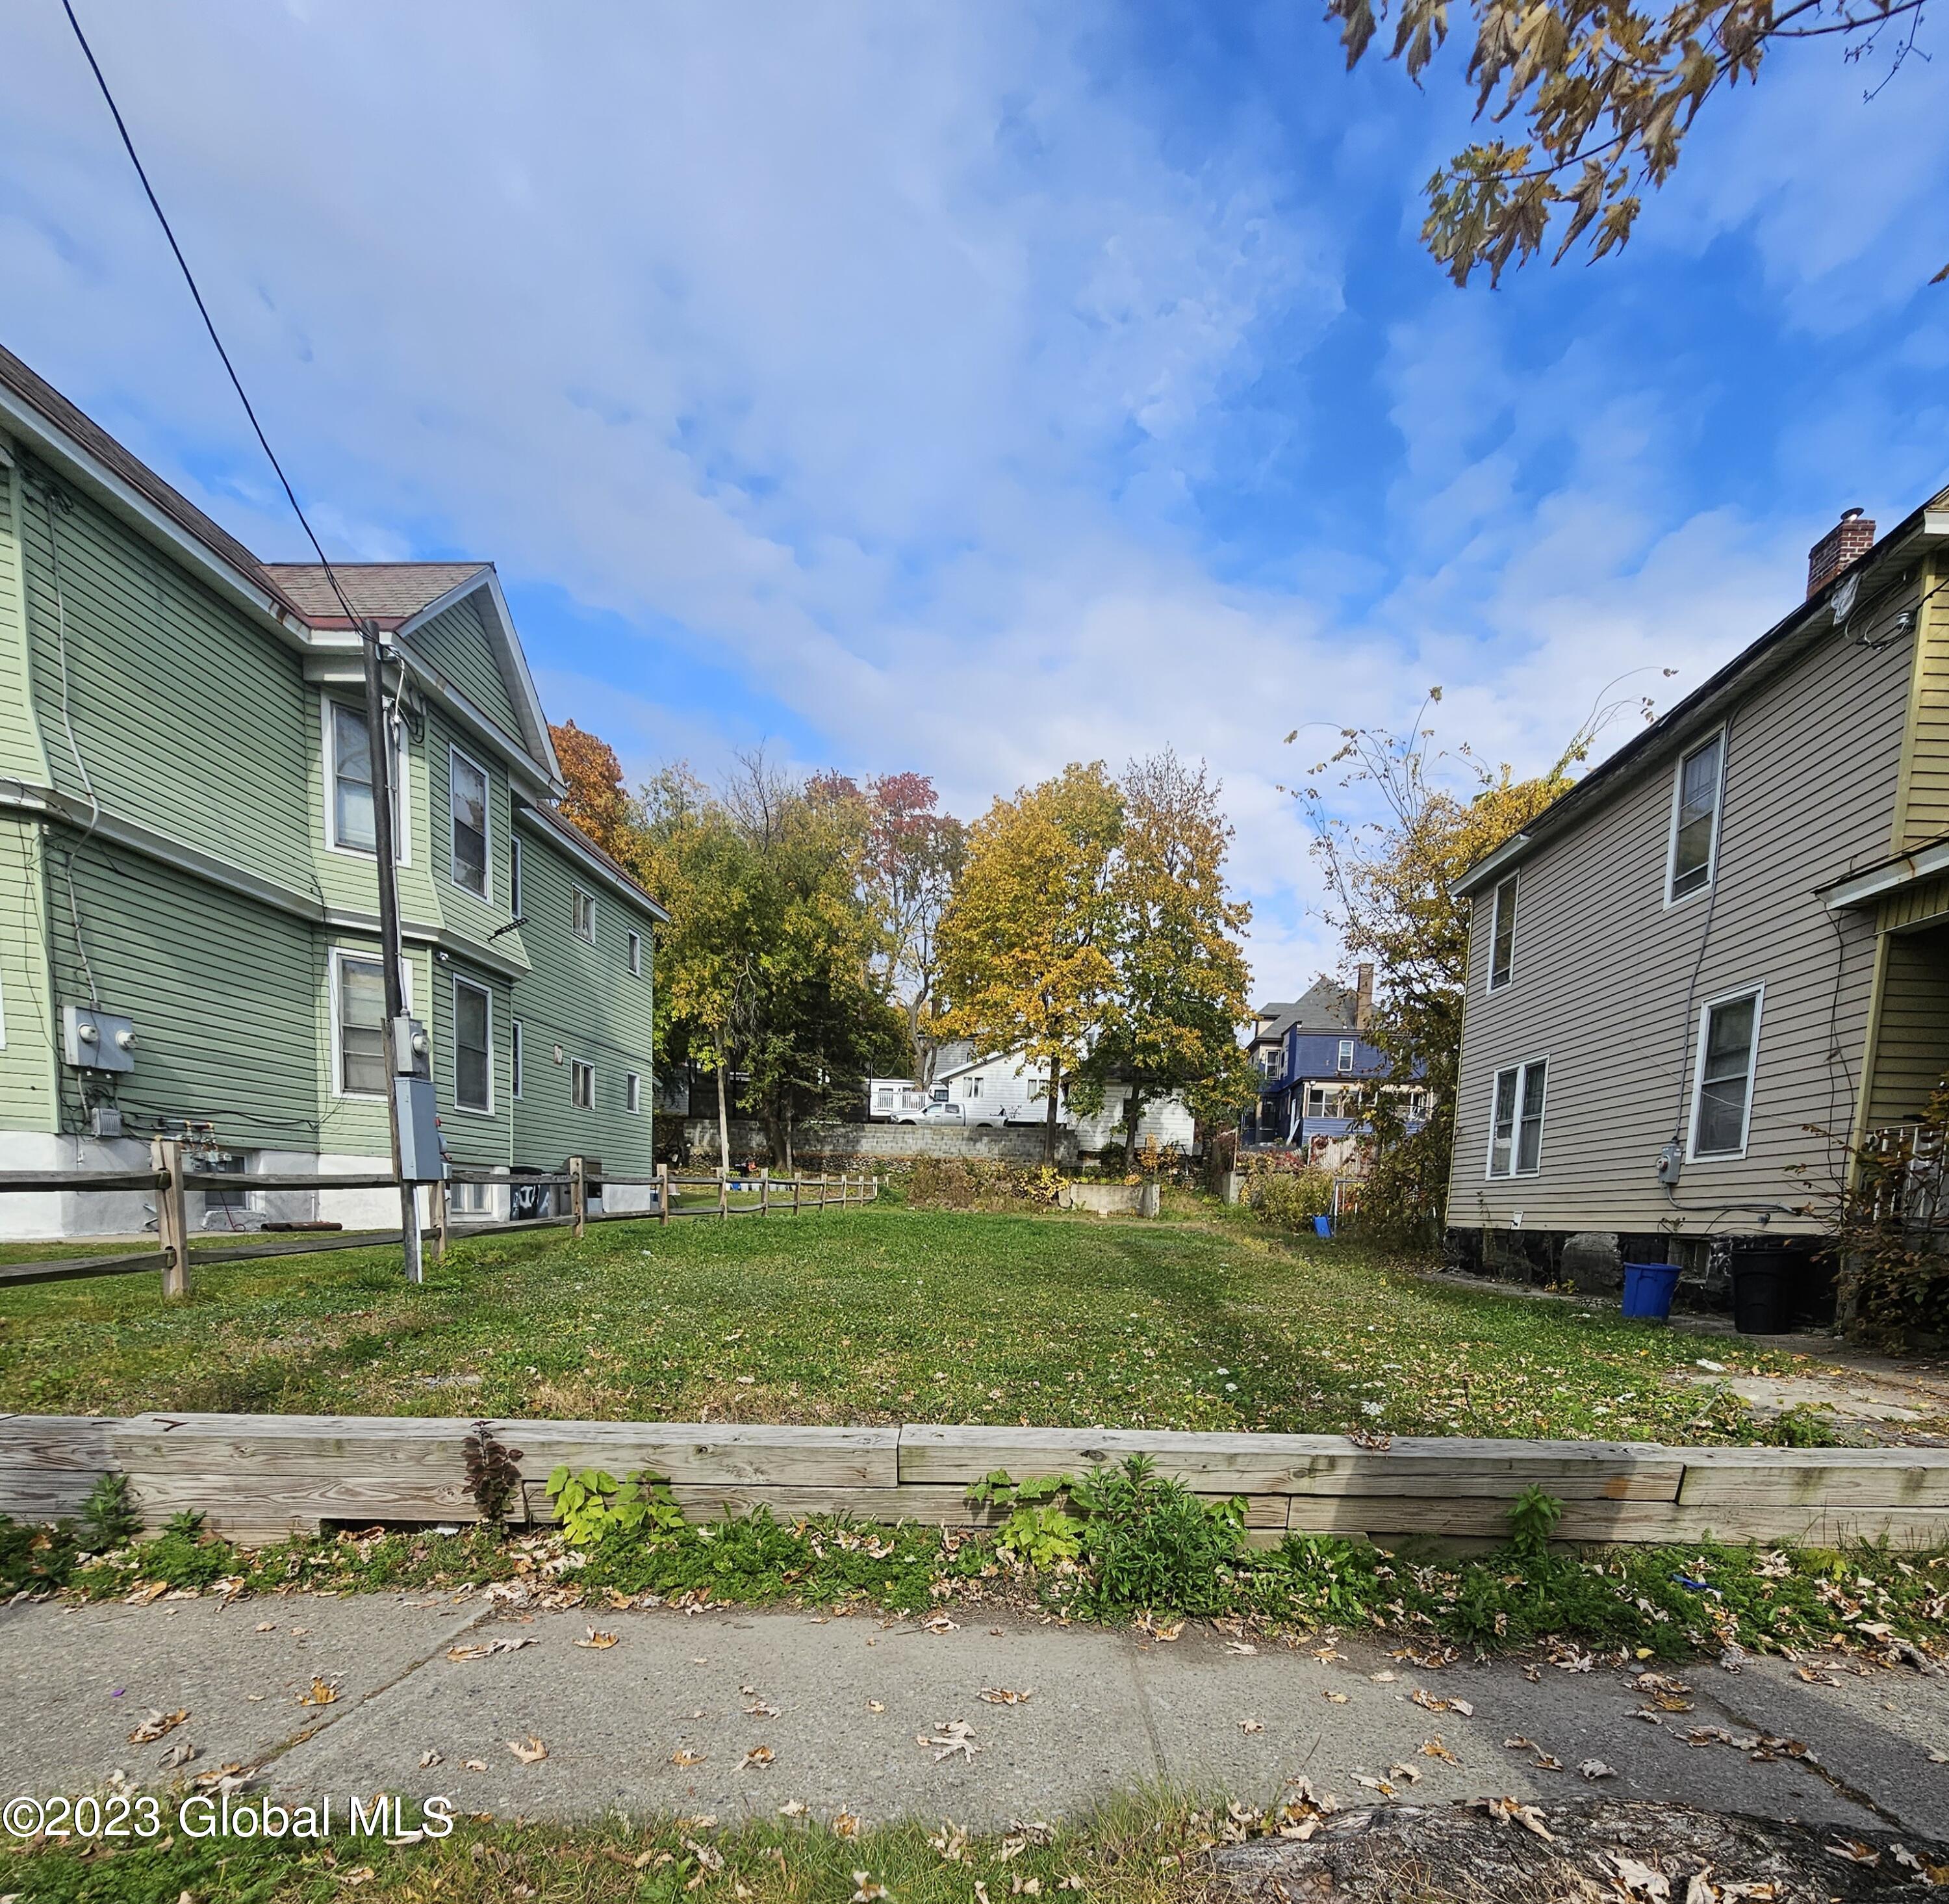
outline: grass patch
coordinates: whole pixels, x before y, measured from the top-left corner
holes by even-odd
[[[601,1225],[578,1243],[560,1230],[468,1240],[410,1292],[386,1249],[200,1268],[188,1302],[166,1305],[151,1276],[47,1285],[0,1293],[0,1408],[30,1413],[133,1414],[148,1409],[853,1423],[907,1420],[1024,1424],[1661,1440],[1708,1443],[1766,1439],[1770,1433],[1729,1391],[1696,1385],[1697,1339],[1582,1305],[1542,1302],[1425,1280],[1344,1243],[1271,1237],[1206,1210],[1160,1221],[912,1210],[884,1204],[814,1217]],[[1734,1372],[1790,1372],[1796,1360],[1733,1342],[1711,1352]]]
[[[341,1837],[322,1845],[224,1840],[80,1853],[73,1848],[15,1847],[0,1859],[0,1883],[43,1904],[149,1904],[184,1894],[200,1904],[323,1904],[355,1896],[363,1904],[425,1904],[431,1899],[536,1899],[549,1904],[794,1904],[860,1896],[875,1904],[967,1904],[978,1881],[995,1899],[1037,1896],[1048,1904],[1071,1890],[1108,1904],[1173,1904],[1204,1893],[1205,1856],[1212,1846],[1276,1828],[1277,1819],[1254,1809],[1205,1806],[1161,1794],[1134,1797],[1076,1822],[982,1835],[917,1823],[862,1828],[844,1813],[832,1821],[765,1820],[720,1831],[712,1818],[576,1828],[462,1821],[445,1840],[399,1847],[374,1838]]]

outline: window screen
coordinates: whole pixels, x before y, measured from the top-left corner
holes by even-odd
[[[1736,1155],[1745,1147],[1754,1059],[1758,1001],[1756,994],[1708,1006],[1705,1016],[1693,1145],[1695,1156]]]
[[[456,751],[450,755],[450,801],[452,827],[451,876],[455,885],[485,897],[487,891],[488,841],[488,782],[484,771]]]
[[[486,1112],[492,1109],[490,998],[487,991],[457,978],[454,982],[455,1067],[455,1097],[458,1107]]]
[[[1675,901],[1705,887],[1711,877],[1721,779],[1724,736],[1717,736],[1686,757],[1680,769],[1668,896]]]

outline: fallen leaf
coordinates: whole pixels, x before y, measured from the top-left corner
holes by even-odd
[[[523,1764],[531,1764],[546,1759],[549,1756],[547,1747],[536,1736],[527,1734],[525,1744],[514,1741],[505,1741],[508,1749]]]
[[[324,1677],[315,1677],[309,1692],[300,1700],[300,1704],[321,1707],[337,1702],[340,1696],[337,1688]]]
[[[1263,1731],[1264,1728],[1262,1722],[1254,1719],[1248,1719],[1239,1721],[1241,1731],[1248,1734],[1257,1734]]]
[[[339,1881],[350,1886],[356,1886],[371,1880],[375,1874],[374,1868],[369,1865],[363,1865],[347,1871],[341,1871],[336,1874]]]
[[[264,1621],[257,1623],[253,1630],[258,1633],[275,1631],[275,1622],[269,1621]]]
[[[1563,1769],[1562,1762],[1553,1755],[1539,1751],[1531,1762],[1532,1769],[1551,1771]]]
[[[1870,1866],[1879,1865],[1881,1853],[1872,1847],[1857,1840],[1845,1840],[1828,1845],[1826,1848],[1830,1854],[1845,1860]]]
[[[1472,1716],[1474,1709],[1471,1703],[1463,1698],[1441,1698],[1429,1694],[1422,1689],[1417,1688],[1410,1696],[1411,1702],[1426,1710],[1436,1713],[1454,1712],[1465,1717]]]
[[[745,1753],[738,1768],[740,1771],[771,1765],[775,1759],[774,1750],[767,1745],[760,1744],[751,1747]]]
[[[860,1819],[857,1816],[843,1809],[835,1815],[832,1828],[835,1836],[848,1840],[856,1838],[860,1828]]]
[[[706,1755],[692,1753],[680,1747],[671,1753],[669,1762],[671,1765],[682,1769],[688,1769],[705,1762]]]
[[[1391,1670],[1382,1670],[1369,1675],[1372,1683],[1387,1684],[1396,1682],[1398,1675]]]
[[[187,1709],[179,1709],[167,1713],[160,1709],[149,1709],[148,1719],[128,1734],[129,1742],[139,1744],[154,1741],[185,1722],[190,1715]]]
[[[780,1710],[759,1699],[743,1709],[747,1716],[769,1718],[780,1716]]]
[[[600,1631],[591,1625],[586,1629],[585,1636],[575,1640],[573,1644],[580,1647],[591,1650],[606,1650],[617,1645],[619,1636],[614,1632]]]
[[[1440,1760],[1458,1767],[1461,1762],[1457,1756],[1446,1744],[1443,1737],[1438,1735],[1423,1744],[1419,1749],[1421,1755]]]
[[[1338,1691],[1328,1690],[1323,1692],[1323,1696],[1328,1702],[1339,1704],[1348,1703],[1348,1695]]]
[[[1395,1763],[1388,1769],[1388,1778],[1399,1778],[1411,1784],[1419,1782],[1422,1775],[1419,1769],[1404,1763]]]
[[[1615,1769],[1599,1759],[1592,1757],[1580,1762],[1578,1770],[1586,1780],[1593,1781],[1618,1776]]]
[[[158,1762],[160,1769],[171,1769],[178,1768],[195,1759],[198,1749],[185,1740],[179,1739],[160,1756]]]
[[[1474,1800],[1502,1822],[1518,1823],[1545,1842],[1556,1843],[1555,1836],[1548,1830],[1539,1808],[1525,1803],[1512,1797],[1491,1797]]]
[[[944,1612],[937,1612],[928,1618],[923,1624],[925,1630],[936,1635],[943,1635],[959,1629],[958,1623],[948,1616]]]
[[[975,1753],[983,1749],[973,1741],[971,1727],[965,1721],[959,1720],[937,1723],[937,1737],[916,1735],[916,1743],[925,1748],[940,1748],[934,1753],[937,1763],[959,1753],[969,1763]]]
[[[876,1904],[876,1901],[888,1899],[890,1894],[885,1884],[869,1883],[869,1874],[863,1870],[855,1870],[852,1874],[854,1887],[850,1904]]]
[[[1609,1859],[1627,1892],[1654,1901],[1668,1900],[1671,1892],[1668,1880],[1654,1868],[1621,1853],[1610,1853]]]
[[[782,1803],[778,1808],[779,1815],[794,1818],[806,1815],[809,1808],[803,1800],[791,1800]]]
[[[486,1761],[477,1759],[470,1759],[464,1762],[465,1769],[475,1771],[485,1772],[490,1769]]]
[[[486,1641],[458,1644],[447,1648],[446,1657],[456,1663],[466,1663],[483,1659],[499,1653],[511,1652],[539,1642],[535,1635],[496,1637]]]
[[[1227,1653],[1238,1656],[1248,1657],[1256,1655],[1257,1650],[1254,1644],[1242,1641],[1234,1640],[1226,1641],[1225,1650]]]
[[[1012,1706],[1027,1702],[1033,1696],[1033,1688],[1018,1691],[1005,1687],[990,1687],[983,1688],[978,1697],[984,1702],[993,1705]]]
[[[421,1755],[418,1762],[420,1769],[428,1769],[438,1765],[443,1762],[443,1755],[436,1750],[429,1749]]]
[[[886,1709],[883,1702],[870,1700],[866,1702],[867,1708],[869,1711],[876,1714],[884,1713]]]

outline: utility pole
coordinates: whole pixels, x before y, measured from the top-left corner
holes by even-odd
[[[422,1264],[416,1187],[404,1174],[399,1100],[400,1069],[411,1054],[401,1050],[401,1034],[407,1017],[402,977],[403,952],[398,904],[391,768],[396,753],[387,717],[379,632],[376,623],[368,618],[360,623],[364,665],[365,694],[374,810],[382,975],[387,1023],[384,1043],[387,1069],[387,1109],[393,1172],[399,1181],[405,1277],[410,1285],[422,1282]]]

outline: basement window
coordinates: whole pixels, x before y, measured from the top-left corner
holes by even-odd
[[[1491,1178],[1538,1174],[1540,1168],[1546,1079],[1546,1059],[1538,1059],[1500,1071],[1495,1078],[1487,1175]]]

